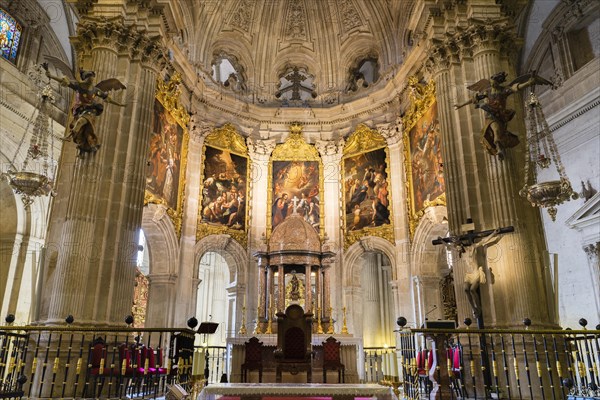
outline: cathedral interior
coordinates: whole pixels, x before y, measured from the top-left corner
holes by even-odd
[[[452,321],[462,327],[467,317],[490,329],[521,329],[525,318],[534,329],[581,329],[581,317],[593,327],[600,322],[600,19],[600,2],[589,0],[0,0],[0,173],[0,314],[9,326],[61,327],[71,315],[73,327],[124,328],[126,316],[132,315],[134,328],[185,328],[191,318],[219,324],[213,334],[196,337],[196,345],[234,348],[253,334],[274,347],[282,313],[296,305],[314,318],[313,334],[330,334],[360,349],[398,347],[398,316],[404,319],[402,327],[420,329],[432,321]],[[359,364],[345,367],[348,381],[365,382],[365,369]],[[239,360],[229,361],[229,380],[240,379]]]

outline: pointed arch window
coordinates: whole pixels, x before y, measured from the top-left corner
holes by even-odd
[[[0,49],[2,58],[14,64],[15,64],[22,33],[22,26],[6,11],[2,8],[0,8]]]

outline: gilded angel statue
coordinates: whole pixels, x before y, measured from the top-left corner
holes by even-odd
[[[486,123],[482,131],[481,141],[487,151],[492,155],[497,155],[500,159],[504,159],[504,149],[518,146],[519,140],[517,136],[507,130],[508,122],[512,120],[516,111],[506,107],[507,98],[514,93],[530,86],[541,84],[551,85],[551,82],[536,75],[535,71],[521,76],[517,78],[507,85],[503,85],[507,76],[506,72],[502,71],[491,76],[490,79],[482,79],[466,88],[477,93],[472,98],[460,104],[455,104],[455,110],[469,104],[474,104],[475,108],[479,108],[485,111]]]
[[[115,78],[106,79],[96,84],[95,79],[96,75],[94,71],[80,69],[79,78],[75,78],[70,68],[58,58],[50,56],[44,57],[65,75],[61,77],[52,75],[49,71],[48,62],[42,64],[48,78],[58,81],[63,86],[71,88],[75,91],[75,98],[72,108],[73,119],[69,126],[70,133],[64,140],[72,139],[79,151],[78,157],[82,158],[85,153],[94,153],[101,147],[96,134],[94,126],[96,118],[103,113],[104,106],[100,100],[122,107],[126,105],[111,99],[109,91],[126,89],[125,85]]]

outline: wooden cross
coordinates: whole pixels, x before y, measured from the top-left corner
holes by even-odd
[[[488,236],[496,230],[488,230],[477,232],[471,228],[467,232],[461,235],[451,236],[432,240],[432,245],[441,245],[439,244],[452,245],[462,247],[467,247],[473,245],[476,241],[478,239]],[[514,232],[514,227],[512,226],[505,227],[499,228],[498,233],[499,234],[509,233]],[[464,226],[473,227],[472,222],[469,218]]]

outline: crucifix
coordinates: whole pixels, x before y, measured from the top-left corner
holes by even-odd
[[[301,100],[300,94],[300,90],[301,82],[307,78],[299,73],[298,67],[294,67],[293,72],[284,77],[289,81],[292,82],[292,95],[291,100]]]
[[[470,270],[465,276],[464,283],[464,289],[478,324],[478,329],[483,329],[484,327],[479,288],[481,284],[486,284],[486,275],[484,271],[485,255],[487,248],[497,243],[501,238],[500,234],[514,232],[514,226],[503,227],[493,230],[488,230],[476,232],[472,220],[468,219],[466,224],[462,225],[462,230],[467,232],[461,235],[439,238],[432,241],[433,245],[443,244],[448,250],[457,250],[460,258],[464,254]],[[480,249],[484,250],[481,252],[477,251]]]
[[[299,200],[295,195],[292,200],[293,204],[293,213],[296,214],[297,212],[297,207]]]

